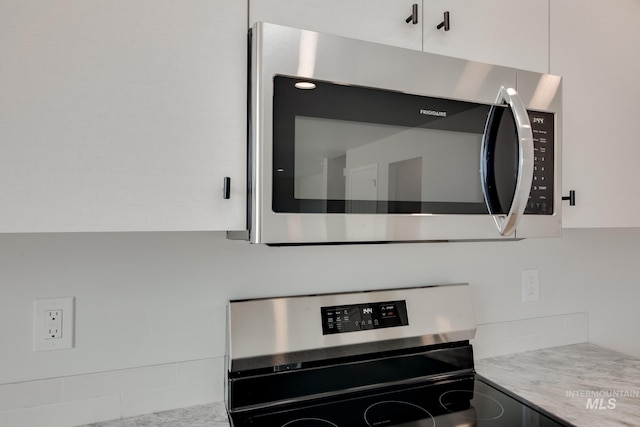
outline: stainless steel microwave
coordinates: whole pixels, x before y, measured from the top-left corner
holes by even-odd
[[[297,244],[504,239],[560,236],[561,228],[560,160],[561,156],[561,77],[464,60],[259,22],[250,31],[250,72],[248,228],[249,241],[276,245]]]

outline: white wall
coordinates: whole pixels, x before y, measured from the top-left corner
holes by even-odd
[[[448,243],[273,248],[226,240],[222,233],[158,233],[26,234],[0,235],[0,279],[2,294],[0,301],[0,384],[22,381],[216,357],[224,354],[225,303],[228,299],[459,282],[469,282],[472,286],[478,324],[483,324],[587,311],[590,315],[590,341],[640,356],[640,342],[618,332],[640,322],[640,315],[635,305],[640,298],[636,266],[640,245],[640,229],[613,229],[609,230],[565,230],[562,239],[532,239],[516,242]],[[77,309],[76,349],[33,353],[32,349],[32,304],[35,297],[76,296]],[[541,301],[527,304],[520,303],[521,269],[537,268],[540,272]]]
[[[583,287],[588,291],[589,330],[589,341],[607,347],[629,354],[640,357],[640,334],[638,330],[640,323],[640,310],[638,306],[640,299],[640,275],[638,271],[640,264],[640,231],[636,229],[622,229],[610,231],[604,230],[589,232],[602,237],[596,242],[585,242],[589,256],[582,255],[575,261],[574,270],[584,269],[577,277],[576,291],[580,292]],[[614,241],[606,238],[613,233],[618,236]]]

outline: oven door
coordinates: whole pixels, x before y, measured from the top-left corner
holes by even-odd
[[[534,164],[533,138],[529,114],[515,92],[515,70],[266,24],[258,24],[252,34],[250,141],[250,240],[255,243],[284,244],[492,239],[514,238],[516,227],[526,208],[532,184]]]

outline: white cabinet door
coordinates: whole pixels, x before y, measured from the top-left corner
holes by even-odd
[[[418,50],[422,47],[421,1],[416,0],[261,0],[250,0],[249,11],[249,22],[250,26],[259,21],[326,33]],[[405,21],[412,13],[412,4],[418,4],[418,24],[414,25]]]
[[[245,228],[246,74],[246,2],[226,0],[28,0],[5,0],[0,3],[0,195],[0,232],[179,230],[221,230]],[[222,200],[223,177],[232,177],[231,200]]]
[[[423,15],[424,37],[423,51],[539,72],[548,72],[548,0],[425,0]],[[445,11],[449,12],[450,30],[437,29],[438,24],[442,22]]]
[[[563,184],[565,195],[571,189],[576,190],[576,206],[571,207],[565,202],[563,209],[563,227],[640,227],[640,135],[637,128],[640,115],[640,58],[638,47],[640,40],[640,3],[636,0],[613,0],[605,2],[593,0],[552,0],[551,5],[551,35],[550,64],[551,72],[563,76],[564,129],[563,134]]]

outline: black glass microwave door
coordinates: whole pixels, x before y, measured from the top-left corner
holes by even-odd
[[[516,142],[512,115],[505,107],[420,96],[385,90],[311,80],[303,80],[311,89],[299,89],[301,79],[275,75],[273,107],[273,211],[281,213],[383,213],[486,214],[488,210],[483,194],[480,170],[482,142],[489,116],[495,134],[502,140],[492,145],[493,162],[508,161],[507,169],[517,167],[511,153],[502,153],[503,148],[511,148]],[[509,193],[503,187],[512,188],[515,184],[514,174],[500,166],[492,174],[497,193]],[[491,205],[493,213],[504,213],[510,204],[506,196]]]

